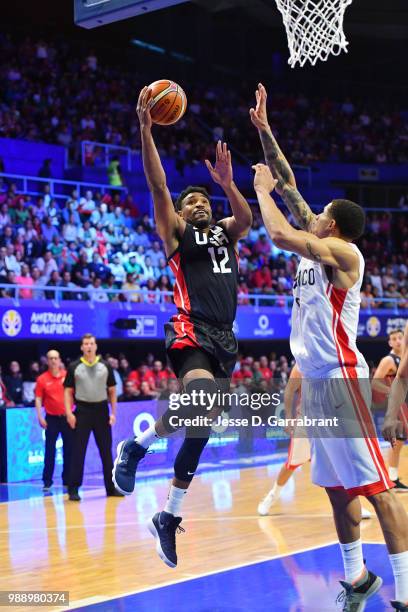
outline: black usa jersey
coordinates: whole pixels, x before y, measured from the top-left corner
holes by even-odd
[[[238,271],[238,257],[233,243],[223,228],[218,225],[211,226],[208,234],[188,223],[178,248],[168,260],[175,277],[174,294],[174,300],[179,312],[202,320],[214,325],[232,325],[236,315],[237,303]]]

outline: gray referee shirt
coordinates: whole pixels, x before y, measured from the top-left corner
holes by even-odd
[[[94,406],[100,403],[106,405],[108,401],[108,388],[116,385],[113,369],[108,363],[98,356],[92,364],[88,363],[83,357],[70,364],[64,383],[64,388],[73,388],[76,407],[83,407]]]

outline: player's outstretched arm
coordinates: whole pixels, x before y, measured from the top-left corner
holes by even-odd
[[[408,391],[408,323],[404,332],[403,348],[403,354],[396,375],[392,384],[388,401],[388,405],[383,426],[383,437],[387,440],[394,446],[398,438],[404,438],[405,436],[403,423],[398,419],[402,404],[405,402]]]
[[[177,235],[185,229],[185,223],[175,211],[170,193],[167,186],[166,177],[152,134],[152,121],[150,113],[150,105],[151,91],[145,86],[140,93],[137,105],[137,113],[139,118],[141,134],[143,166],[149,189],[152,194],[154,206],[154,213],[157,232],[164,242],[167,255],[174,251],[178,244]]]
[[[260,137],[266,162],[273,174],[277,179],[277,183],[276,190],[282,198],[298,224],[303,229],[308,230],[312,221],[315,216],[297,189],[295,177],[293,172],[288,162],[280,148],[273,134],[268,122],[266,106],[267,94],[265,87],[260,83],[255,93],[256,97],[256,108],[250,108],[250,114],[252,123],[257,127]]]
[[[274,189],[278,181],[273,176],[267,165],[257,164],[252,168],[255,170],[254,187],[260,207],[264,225],[275,245],[279,248],[296,253],[313,261],[347,272],[354,270],[358,261],[358,256],[345,241],[332,237],[320,239],[311,233],[293,228],[279,209],[270,194]]]
[[[224,219],[220,222],[225,228],[231,238],[236,241],[247,235],[248,232],[252,225],[252,213],[249,205],[247,201],[238,189],[233,180],[233,171],[230,151],[229,151],[226,143],[222,143],[219,140],[216,147],[216,159],[214,168],[208,159],[204,161],[214,182],[220,185],[228,199],[230,203],[233,214],[233,216]]]

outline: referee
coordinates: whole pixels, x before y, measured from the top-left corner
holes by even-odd
[[[59,352],[51,349],[47,354],[48,370],[37,378],[35,389],[35,405],[40,426],[45,430],[45,450],[43,476],[43,491],[48,493],[53,483],[53,474],[55,465],[56,443],[60,433],[63,441],[63,466],[62,477],[63,485],[67,487],[68,481],[73,433],[69,426],[65,417],[64,398],[64,389],[63,385],[66,374],[65,370],[61,368],[61,361]],[[42,413],[42,406],[45,410],[45,419]]]
[[[107,496],[123,497],[115,490],[112,480],[113,461],[112,456],[112,436],[111,427],[116,421],[116,385],[113,371],[110,365],[96,355],[97,348],[96,339],[92,334],[86,334],[82,337],[81,350],[84,356],[70,364],[64,383],[65,390],[64,395],[66,415],[67,420],[74,433],[68,492],[70,501],[80,501],[78,490],[82,484],[86,451],[91,431],[93,432],[103,465],[104,480]],[[110,416],[108,401],[112,407]],[[75,414],[71,411],[75,403]]]

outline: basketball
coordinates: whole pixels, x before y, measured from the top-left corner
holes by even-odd
[[[151,116],[154,123],[162,125],[171,125],[176,123],[185,113],[187,106],[187,99],[185,93],[181,87],[171,80],[164,79],[153,82],[149,87],[152,91],[151,111]]]

